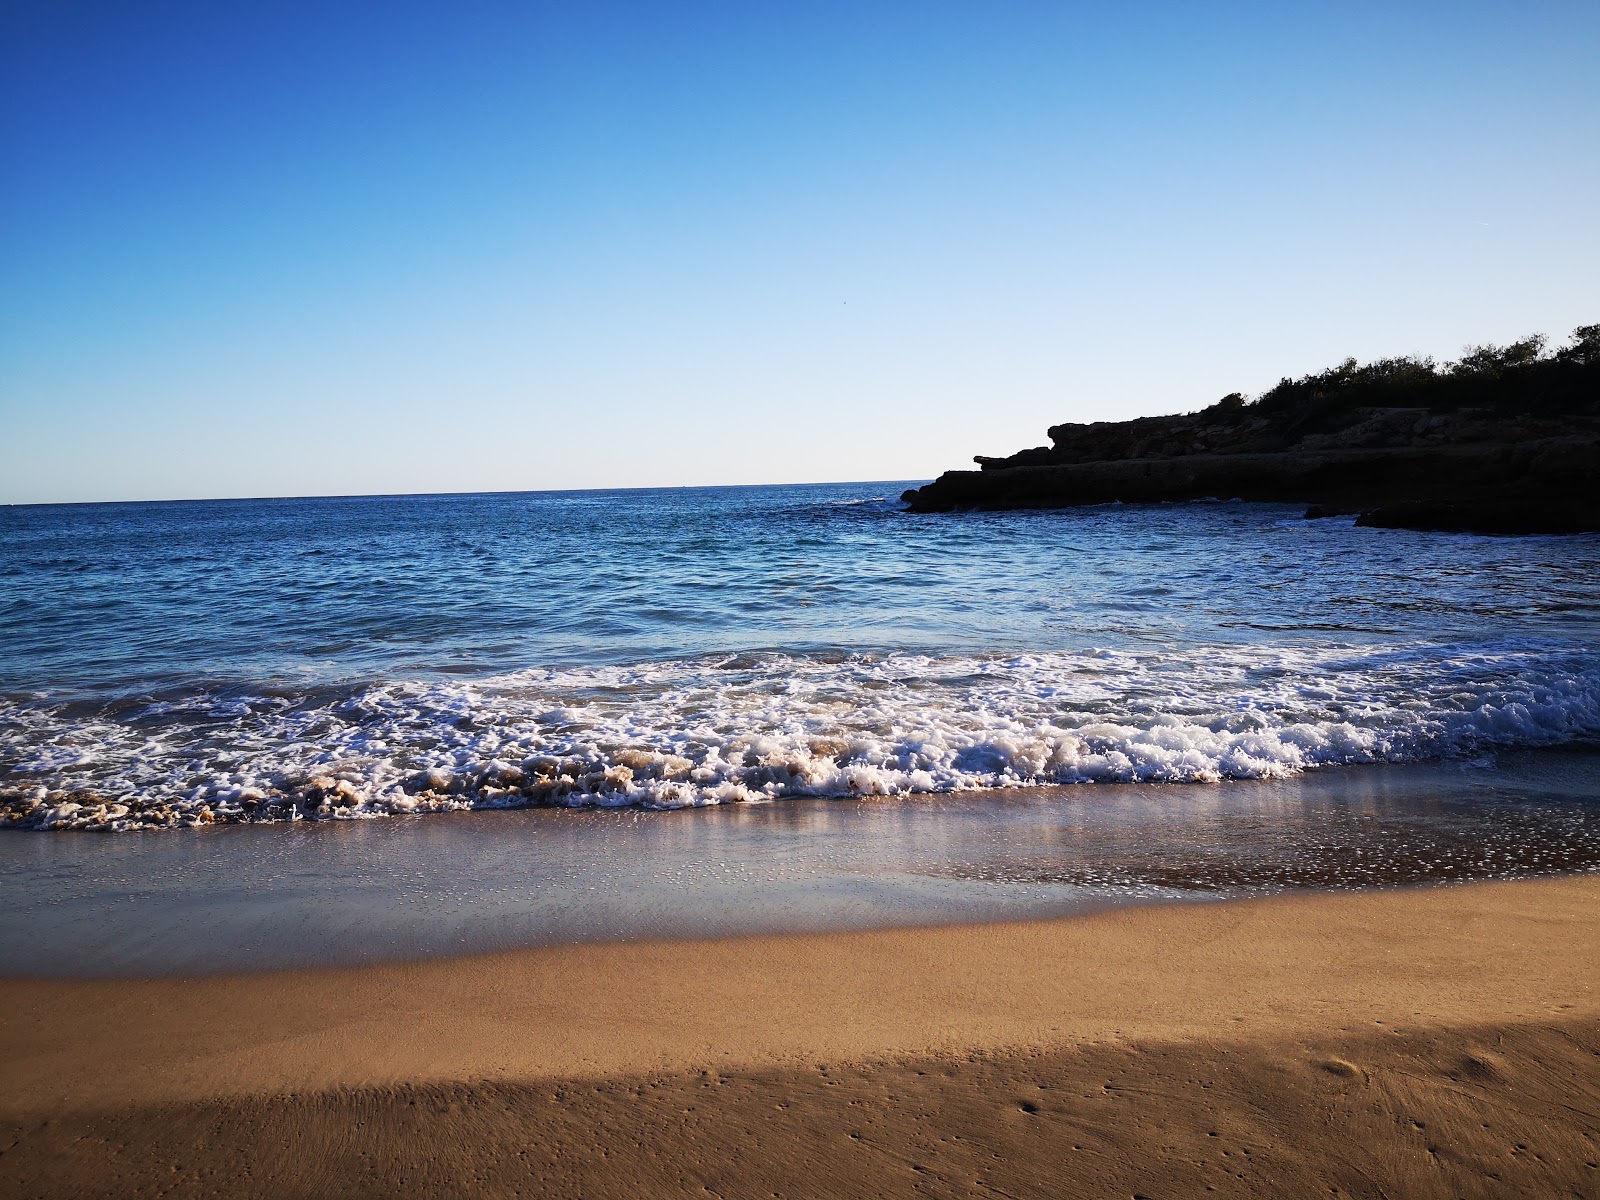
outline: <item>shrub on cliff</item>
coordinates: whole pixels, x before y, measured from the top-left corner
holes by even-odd
[[[1297,427],[1315,425],[1362,408],[1422,408],[1437,410],[1484,407],[1506,412],[1559,413],[1592,409],[1600,400],[1600,324],[1576,328],[1569,344],[1552,353],[1546,353],[1547,337],[1537,333],[1503,346],[1487,345],[1468,347],[1457,362],[1438,364],[1430,357],[1399,356],[1362,364],[1352,357],[1335,367],[1294,379],[1286,378],[1254,400],[1241,405],[1237,392],[1205,411],[1223,421],[1254,413]]]

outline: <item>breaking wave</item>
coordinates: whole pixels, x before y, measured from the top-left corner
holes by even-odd
[[[1114,782],[1194,783],[1279,776],[1330,765],[1407,761],[1600,739],[1600,656],[1569,644],[1503,641],[1489,644],[1287,647],[1212,645],[1169,651],[1102,650],[985,656],[740,654],[621,666],[524,671],[472,682],[417,680],[295,691],[219,689],[126,698],[90,709],[40,696],[0,698],[0,823],[36,829],[130,829],[230,822],[332,819],[531,805],[683,807],[792,797],[941,792],[987,787]]]

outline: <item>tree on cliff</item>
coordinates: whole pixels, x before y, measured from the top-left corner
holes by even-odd
[[[1536,333],[1503,346],[1468,346],[1458,361],[1439,364],[1430,357],[1399,356],[1361,364],[1353,357],[1336,366],[1295,379],[1285,378],[1253,401],[1244,402],[1236,392],[1205,411],[1225,421],[1254,413],[1298,426],[1359,408],[1426,408],[1440,411],[1479,406],[1503,411],[1574,412],[1593,408],[1600,400],[1600,324],[1577,327],[1568,345],[1547,354],[1547,337]]]
[[[1557,360],[1582,365],[1593,365],[1600,362],[1600,323],[1578,327],[1573,333],[1571,344],[1557,351],[1556,356]]]

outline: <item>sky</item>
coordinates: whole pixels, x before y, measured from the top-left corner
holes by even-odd
[[[1432,354],[1600,321],[1600,8],[1583,3],[829,3],[350,3],[194,4],[0,0],[0,503],[916,479],[1044,442],[1047,425],[1193,409],[1355,356]]]

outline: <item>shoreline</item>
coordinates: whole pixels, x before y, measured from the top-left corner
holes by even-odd
[[[1295,892],[1555,876],[1600,869],[1600,753],[1568,751],[1505,755],[1491,769],[1460,763],[1358,768],[1220,785],[1118,784],[724,806],[679,811],[534,809],[393,820],[224,828],[147,836],[0,836],[0,872],[12,921],[0,931],[0,975],[16,978],[146,978],[391,963],[556,945],[640,942],[1042,920],[1147,903],[1201,903]]]
[[[991,1187],[1015,1195],[1097,1195],[1127,1180],[1150,1195],[1200,1193],[1202,1181],[1247,1195],[1343,1186],[1346,1194],[1486,1194],[1593,1186],[1600,1112],[1600,877],[1580,877],[1134,908],[1058,920],[897,930],[555,947],[408,964],[145,981],[0,981],[0,1053],[8,1067],[0,1113],[10,1150],[0,1158],[0,1190],[16,1195],[207,1194],[227,1180],[238,1194],[380,1194],[477,1180],[480,1195],[689,1193],[718,1180],[733,1193],[814,1194],[819,1178],[840,1195],[923,1188],[945,1195]],[[1349,1162],[1377,1156],[1352,1177]]]

